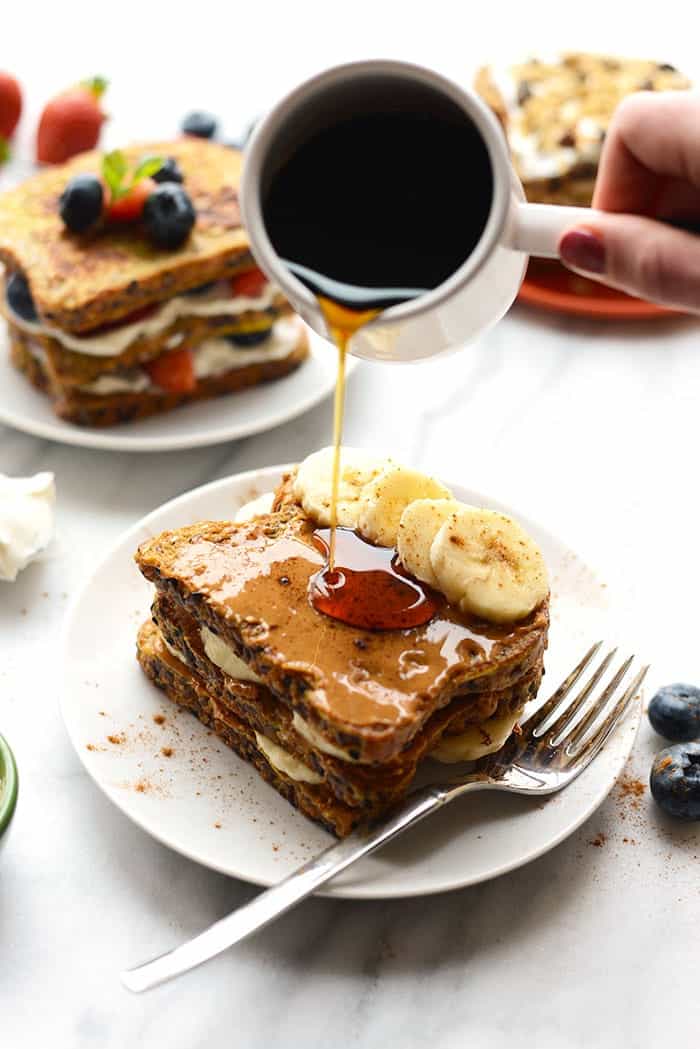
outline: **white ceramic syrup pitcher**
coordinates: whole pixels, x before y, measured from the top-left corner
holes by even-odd
[[[353,111],[354,100],[362,98],[363,113],[367,113],[367,100],[391,91],[392,83],[410,81],[442,94],[459,107],[482,136],[492,166],[493,192],[489,215],[478,243],[463,263],[444,283],[416,299],[388,308],[353,336],[349,352],[366,359],[407,362],[424,359],[464,345],[500,319],[511,306],[521,285],[529,255],[556,258],[558,242],[564,230],[594,216],[590,209],[526,203],[523,190],[511,163],[503,131],[495,117],[478,96],[429,69],[396,61],[366,61],[335,67],[307,80],[279,102],[260,123],[246,149],[241,190],[242,213],[255,259],[271,281],[278,284],[296,311],[318,332],[327,337],[326,325],[314,294],[292,274],[275,251],[266,231],[263,214],[263,197],[270,180],[279,167],[278,157],[329,124],[340,108],[346,116]]]

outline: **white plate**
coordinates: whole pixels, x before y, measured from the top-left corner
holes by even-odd
[[[273,428],[308,411],[334,390],[337,364],[336,352],[330,344],[308,328],[311,355],[295,372],[281,379],[246,390],[194,404],[164,414],[106,429],[79,427],[56,417],[46,396],[35,389],[9,361],[6,326],[0,319],[0,422],[35,436],[68,444],[91,448],[139,452],[166,451],[206,446],[237,439]],[[350,372],[358,362],[351,358],[347,363]]]
[[[296,811],[187,712],[178,710],[144,676],[133,657],[137,628],[148,615],[152,591],[132,562],[137,544],[162,530],[180,527],[200,519],[230,518],[241,504],[277,485],[282,466],[242,474],[203,486],[160,507],[127,532],[97,568],[68,614],[64,640],[62,711],[72,741],[89,774],[122,811],[156,839],[208,867],[262,885],[273,884],[330,843],[331,837]],[[477,794],[461,799],[334,881],[327,892],[337,897],[386,898],[438,892],[483,881],[528,862],[559,843],[586,819],[608,794],[633,745],[639,721],[639,711],[630,717],[590,768],[566,791],[539,802],[516,796]],[[552,575],[552,621],[545,688],[551,692],[590,643],[600,637],[617,640],[607,590],[583,561],[539,525],[519,517],[542,547]],[[455,495],[469,503],[514,512],[483,495],[454,485]],[[172,748],[172,756],[163,756],[162,748]],[[153,718],[166,718],[161,726]]]

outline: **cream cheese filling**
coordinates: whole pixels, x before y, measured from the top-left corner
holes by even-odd
[[[477,760],[500,749],[509,737],[522,714],[522,709],[515,713],[501,716],[496,716],[468,727],[466,731],[457,735],[444,736],[435,747],[428,756],[443,763],[453,763]]]
[[[248,348],[238,348],[222,337],[205,340],[192,351],[196,379],[206,379],[244,368],[256,363],[283,360],[295,350],[299,339],[298,322],[293,318],[285,318],[276,322],[269,337],[264,343]],[[124,372],[105,375],[78,387],[81,392],[97,395],[106,395],[130,392],[143,392],[149,389],[158,390],[157,385],[153,383],[145,370],[137,367]]]
[[[256,731],[255,736],[258,747],[265,756],[272,767],[294,780],[314,784],[320,784],[324,778],[267,737]]]
[[[100,334],[80,336],[42,323],[26,321],[10,310],[13,324],[27,332],[56,339],[65,349],[84,354],[103,357],[118,356],[139,338],[156,335],[170,326],[182,316],[209,316],[238,315],[248,311],[262,311],[271,307],[279,293],[279,289],[273,283],[266,284],[261,294],[255,297],[222,295],[221,283],[217,283],[210,292],[200,295],[180,295],[166,301],[152,314],[137,321],[119,326]]]
[[[227,339],[220,337],[206,340],[194,350],[194,366],[196,378],[207,378],[219,375],[257,363],[284,359],[295,349],[299,340],[299,324],[295,318],[285,318],[276,322],[268,339],[259,345],[247,348],[232,345]]]
[[[80,386],[79,391],[99,396],[106,396],[123,393],[143,392],[153,387],[150,378],[144,371],[137,369],[130,372],[121,374],[108,374],[100,376],[91,382]]]
[[[200,629],[200,635],[206,655],[215,665],[225,673],[233,678],[258,684],[262,684],[262,680],[233,650],[231,646],[205,626]]]

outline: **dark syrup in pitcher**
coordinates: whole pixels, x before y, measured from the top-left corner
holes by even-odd
[[[331,504],[331,529],[317,531],[327,556],[327,566],[311,580],[310,599],[318,610],[350,624],[371,629],[401,629],[427,622],[434,613],[433,599],[422,585],[404,575],[392,551],[375,547],[338,526],[336,514],[344,408],[345,358],[351,336],[387,308],[407,302],[439,286],[461,266],[479,242],[489,216],[493,192],[492,170],[487,150],[476,127],[456,104],[426,85],[379,78],[359,85],[351,100],[340,98],[337,107],[317,114],[317,124],[291,146],[283,138],[279,144],[280,165],[263,193],[263,219],[273,247],[291,271],[315,294],[339,353],[334,412],[334,462]],[[336,543],[342,535],[342,563],[337,560]]]

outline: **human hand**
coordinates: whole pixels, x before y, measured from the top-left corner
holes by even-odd
[[[592,207],[606,212],[564,232],[559,244],[560,260],[570,268],[603,283],[651,300],[700,314],[700,235],[674,228],[671,224],[700,227],[700,92],[671,92],[664,93],[640,92],[624,100],[613,116],[601,156]]]

